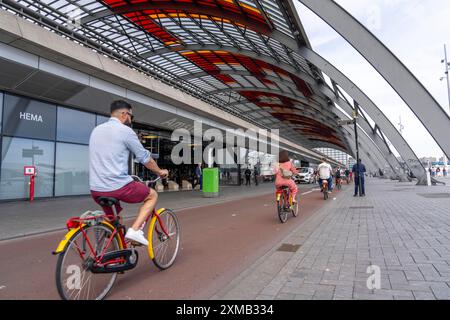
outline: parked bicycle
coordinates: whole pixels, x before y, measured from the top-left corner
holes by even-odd
[[[99,197],[100,206],[112,207],[114,214],[109,216],[100,211],[89,211],[78,217],[70,218],[67,222],[68,232],[53,253],[58,256],[56,271],[56,285],[60,297],[65,300],[101,300],[108,294],[113,286],[118,275],[136,267],[138,260],[138,252],[135,248],[140,245],[124,238],[126,230],[122,219],[117,211],[120,202],[116,198]],[[160,270],[164,270],[172,266],[177,256],[180,244],[180,227],[175,213],[169,209],[162,208],[154,211],[146,220],[144,225],[150,220],[148,231],[148,238],[149,244],[147,249],[149,257]],[[133,179],[143,182],[140,178],[134,176]],[[149,183],[155,183],[161,178],[157,178]]]
[[[290,212],[295,217],[297,217],[299,212],[298,201],[294,203],[289,188],[290,187],[284,186],[281,188],[281,192],[277,192],[277,202],[278,216],[281,222],[281,223],[285,223],[287,221],[288,215]]]

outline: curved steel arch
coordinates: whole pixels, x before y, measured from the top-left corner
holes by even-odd
[[[387,157],[386,150],[381,149],[380,147],[384,146],[386,149],[386,145],[377,143],[372,139],[373,135],[373,131],[369,129],[370,130],[366,130],[370,127],[366,121],[360,121],[358,130],[363,133],[359,137],[364,143],[364,145],[368,147],[373,154],[379,154],[389,166],[394,174],[399,174],[398,169],[395,167],[396,161],[399,166],[398,160],[390,153],[391,157]],[[344,106],[348,106],[346,103],[342,103],[339,99],[337,102],[341,102],[343,106],[342,109],[346,112],[350,111],[350,115],[353,109]],[[338,115],[344,119],[349,118],[345,114],[338,110]],[[354,138],[354,134],[353,130],[349,130],[345,130],[351,134],[352,138]]]
[[[366,94],[334,66],[314,51],[306,47],[297,48],[296,41],[293,40],[282,43],[307,60],[326,74],[334,81],[340,85],[351,97],[361,105],[363,109],[377,124],[383,132],[393,144],[415,176],[419,178],[419,182],[424,183],[425,169],[412,149],[387,118],[375,104],[368,98]],[[251,57],[272,64],[276,63],[273,58],[263,55],[258,55],[249,50],[242,50],[229,46],[223,46],[219,48],[213,45],[201,46],[203,45],[188,45],[178,47],[178,50],[222,50]],[[329,98],[334,96],[333,91],[323,85],[319,85],[316,80],[309,75],[301,71],[296,70],[291,66],[284,63],[278,63],[279,67],[297,76],[309,84],[314,88],[319,88],[319,92]],[[156,51],[151,55],[157,55],[174,51],[165,48]]]
[[[385,142],[374,130],[366,119],[362,118],[363,121],[359,123],[363,131],[370,137],[381,152],[395,174],[400,176],[399,170],[401,166],[397,158],[393,154]],[[340,107],[348,114],[352,114],[353,109],[349,103],[341,98],[335,93],[334,98],[331,94],[331,89],[328,90],[322,89],[317,86],[312,88],[322,92],[325,96],[329,98]],[[252,75],[249,71],[225,70],[220,70],[220,74],[248,76]],[[183,77],[183,79],[188,80],[211,75],[203,71],[188,75]],[[283,79],[268,75],[263,77],[272,81],[278,81],[288,85],[295,85],[292,83]],[[342,118],[346,118],[346,115],[339,112],[338,116]],[[240,102],[235,104],[240,104],[244,102]]]
[[[257,78],[259,77],[248,71],[238,70],[219,70],[217,73],[211,74],[204,71],[196,72],[180,77],[184,80],[190,80],[204,77],[209,76],[213,76],[217,74],[224,75],[251,76]],[[304,98],[304,95],[299,91],[294,82],[288,81],[280,77],[273,76],[266,74],[263,77],[263,78],[271,81],[281,83],[285,85],[296,92],[302,94],[301,98]],[[311,97],[318,101],[320,103],[324,105],[328,104],[325,98],[330,97],[326,96],[321,96],[314,93]],[[295,74],[299,78],[303,80],[299,74]],[[227,105],[232,105],[231,103]]]
[[[360,157],[365,164],[369,167],[376,169],[376,168],[380,167],[378,163],[377,161],[377,163],[370,157],[368,157],[369,152],[366,150],[366,146],[359,143],[360,155]],[[347,139],[350,145],[353,152],[356,152],[356,146],[353,134],[352,134],[351,130],[347,129],[343,129],[346,133]]]
[[[358,145],[360,150],[360,158],[367,163],[365,164],[371,163],[374,170],[377,170],[381,168],[384,169],[389,165],[386,161],[383,156],[380,152],[368,138],[365,134],[357,136],[359,137]],[[352,146],[355,153],[356,151],[356,147],[354,135],[354,131],[348,127],[344,129],[347,133],[349,142]]]
[[[401,166],[397,158],[393,155],[391,151],[386,144],[378,134],[374,133],[373,129],[364,117],[363,121],[359,123],[359,124],[364,131],[371,139],[376,146],[381,152],[395,174],[400,175],[399,169]],[[349,114],[352,114],[353,109],[348,102],[343,100],[335,93],[334,98],[332,95],[332,91],[329,87],[327,91],[326,88],[319,88],[319,86],[311,86],[318,91],[323,93],[327,98],[329,98],[338,105],[346,112]],[[220,70],[220,74],[248,76],[252,75],[249,71]],[[182,77],[187,80],[205,76],[210,76],[210,74],[203,72],[199,72]],[[284,83],[293,85],[294,84],[281,78],[278,78],[273,76],[265,75],[264,78],[273,81],[280,81]],[[336,114],[343,119],[347,117],[343,114]]]
[[[311,101],[309,101],[304,97],[300,100],[302,98],[297,95],[283,91],[266,88],[261,88],[256,86],[254,87],[230,87],[209,91],[207,95],[213,95],[221,93],[234,92],[238,93],[242,91],[262,92],[263,93],[273,94],[286,97],[299,102],[306,106],[310,107],[315,110],[320,112],[329,110],[324,107],[319,105],[306,104]],[[331,116],[330,119],[334,119]]]
[[[393,154],[389,147],[381,137],[374,130],[368,121],[365,117],[361,117],[362,121],[359,121],[358,124],[360,128],[369,138],[380,151],[385,159],[388,163],[395,174],[400,175],[399,168],[401,168],[400,162],[398,160]],[[342,99],[339,95],[339,92],[335,92],[335,98],[333,98],[333,102],[335,103],[349,115],[353,113],[354,109],[346,99]],[[343,114],[340,110],[337,110],[339,116],[344,119],[350,119],[348,115]]]
[[[264,55],[259,55],[252,51],[247,49],[241,49],[231,46],[222,46],[218,47],[215,45],[206,45],[190,44],[188,45],[180,46],[168,48],[164,48],[153,51],[142,55],[148,58],[161,55],[166,53],[170,53],[182,51],[216,51],[220,50],[249,57],[255,59],[260,60],[269,64],[274,65],[298,77],[307,83],[312,86],[316,86],[318,81],[308,74],[300,70],[296,69],[290,65],[282,62],[277,61],[272,57]],[[234,91],[238,90],[240,88],[236,87]]]
[[[450,117],[426,89],[400,60],[377,38],[366,28],[333,0],[297,0],[311,10],[323,20],[351,44],[378,72],[398,94],[422,123],[446,155],[450,158],[450,139],[448,139],[450,124]]]
[[[405,161],[407,165],[418,179],[420,184],[424,183],[426,174],[425,169],[420,161],[412,149],[385,115],[365,93],[349,79],[335,67],[321,56],[309,48],[303,47],[298,50],[307,60],[318,67],[349,94],[375,122],[400,154]]]
[[[86,23],[115,14],[123,14],[146,10],[177,10],[194,14],[202,14],[226,19],[249,27],[255,31],[264,34],[269,34],[273,29],[272,23],[268,23],[267,26],[261,23],[261,24],[256,23],[256,21],[251,19],[244,14],[240,15],[225,11],[218,7],[204,5],[200,5],[195,3],[166,2],[168,3],[160,2],[156,3],[148,2],[143,3],[130,3],[125,7],[117,7],[113,13],[110,9],[105,9],[97,12],[92,15],[81,18],[81,22],[82,24]]]
[[[293,51],[298,53],[298,45],[294,39],[281,32],[277,30],[271,30],[270,34],[264,33],[269,36],[273,39],[284,45]],[[307,82],[311,84],[315,83],[316,79],[312,78],[310,75],[305,73],[301,78]],[[214,13],[210,12],[210,14],[223,17],[224,12],[216,12]],[[167,49],[160,50],[161,55],[163,50],[169,52],[174,50],[172,46],[171,50]],[[299,70],[291,70],[290,72],[298,75]],[[264,60],[263,56],[257,54],[257,59]],[[221,47],[217,48],[217,45],[213,45],[213,49],[217,50],[223,48]],[[126,9],[129,11],[138,10],[135,6],[134,8]],[[154,54],[159,54],[159,52],[155,52],[145,56],[150,56]],[[241,53],[242,50],[239,50],[239,48],[235,48],[238,49],[235,53]],[[291,65],[286,65],[283,69],[286,69],[286,66],[294,69]],[[197,7],[193,8],[198,11],[200,9]],[[249,28],[253,28],[255,26],[249,25]],[[228,51],[233,52],[229,47]],[[201,46],[203,50],[206,46]],[[252,55],[255,54],[252,50]],[[278,60],[276,64],[279,64]],[[143,7],[139,9],[144,9]]]

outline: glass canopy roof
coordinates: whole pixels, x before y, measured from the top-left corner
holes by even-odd
[[[305,59],[272,36],[275,31],[302,44],[308,43],[301,26],[289,7],[289,1],[275,0],[81,0],[2,0],[0,4],[3,8],[20,15],[82,45],[90,48],[128,66],[181,90],[260,127],[280,129],[280,136],[309,148],[328,147],[349,150],[345,137],[337,125],[337,117],[331,110],[326,98],[303,79],[323,80],[320,70],[309,64]]]

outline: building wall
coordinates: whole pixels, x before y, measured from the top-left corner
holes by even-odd
[[[29,197],[29,178],[24,176],[23,167],[27,165],[35,165],[37,170],[35,193],[35,197],[47,197],[89,194],[88,177],[88,145],[90,133],[95,126],[107,120],[105,116],[77,110],[0,91],[1,160],[0,165],[0,200],[23,199]]]

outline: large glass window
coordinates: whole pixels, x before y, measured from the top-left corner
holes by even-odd
[[[55,196],[89,194],[89,179],[88,146],[62,143],[57,143],[56,152],[56,159],[55,192]]]
[[[55,140],[56,110],[56,106],[22,97],[6,94],[5,96],[3,122],[3,134],[13,136],[17,136],[38,139]]]
[[[1,132],[2,128],[2,124],[3,108],[3,94],[4,93],[0,92],[0,134]]]
[[[92,131],[95,126],[96,119],[94,114],[89,113],[70,109],[61,107],[58,107],[57,138],[58,141],[72,142],[77,143],[88,144],[90,135]]]
[[[96,117],[97,121],[96,119],[96,124],[97,126],[108,121],[109,121],[110,117],[106,117],[101,115],[97,115]]]
[[[35,181],[35,197],[49,197],[53,196],[54,155],[54,142],[27,139],[19,138],[3,137],[1,165],[0,199],[8,199],[29,198],[29,177],[24,176],[24,166],[28,165],[32,165],[36,166],[37,175]]]

